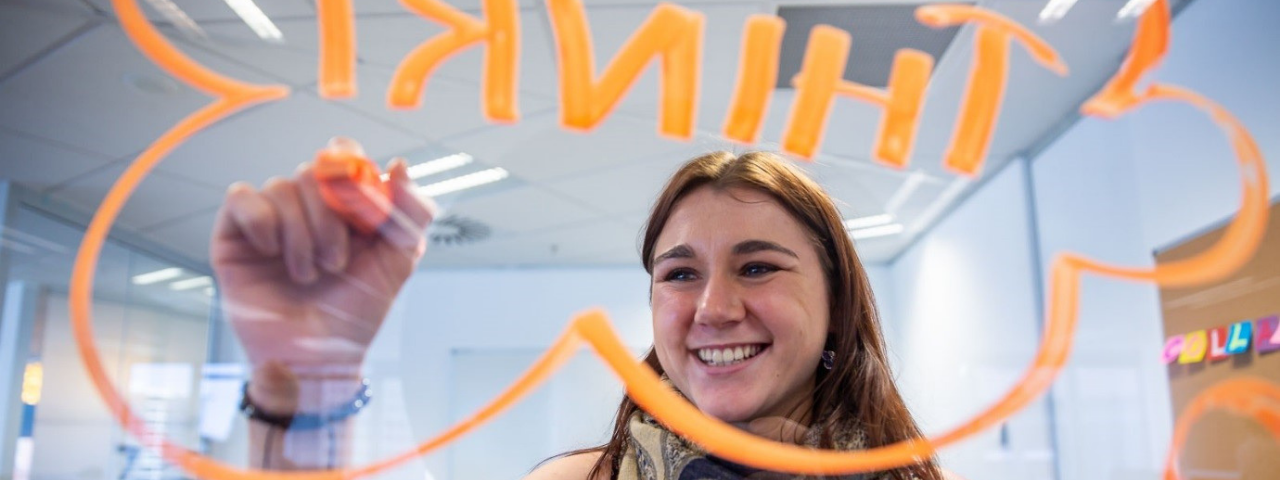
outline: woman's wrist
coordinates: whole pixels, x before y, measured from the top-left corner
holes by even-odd
[[[245,390],[254,407],[270,415],[284,416],[301,413],[326,412],[349,404],[364,388],[360,365],[324,366],[289,366],[276,362],[267,362],[255,368]]]

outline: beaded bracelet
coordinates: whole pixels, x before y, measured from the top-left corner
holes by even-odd
[[[245,382],[242,391],[242,399],[238,409],[250,419],[283,429],[304,430],[314,430],[347,419],[361,410],[369,403],[373,396],[367,380],[362,380],[360,388],[352,400],[327,412],[313,413],[298,413],[282,415],[268,413],[253,403],[249,395],[249,382]]]

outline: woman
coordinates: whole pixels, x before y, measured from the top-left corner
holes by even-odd
[[[691,160],[672,177],[655,204],[644,232],[641,260],[650,276],[655,346],[644,360],[705,414],[773,439],[828,449],[866,449],[922,436],[893,385],[869,283],[833,203],[817,185],[780,158],[764,152],[733,156],[722,151]],[[259,408],[282,413],[332,408],[340,403],[316,398],[351,398],[364,352],[393,295],[408,275],[421,247],[410,226],[429,223],[432,209],[413,198],[402,161],[390,167],[393,200],[410,220],[384,228],[383,239],[323,236],[345,228],[318,200],[304,168],[295,181],[271,181],[261,194],[241,185],[232,189],[214,241],[213,260],[231,310],[282,311],[279,322],[254,321],[248,313],[232,319],[256,369],[246,393]],[[671,434],[624,396],[610,441],[600,447],[572,452],[539,466],[528,478],[623,479],[745,478],[768,474],[718,459]],[[341,367],[324,366],[333,356],[280,346],[289,335],[312,335],[337,332],[349,352]],[[943,478],[932,459],[883,473],[881,478]],[[254,422],[254,441],[265,450],[280,442],[277,428]],[[331,449],[341,450],[345,428],[329,432]],[[273,453],[263,453],[262,464],[286,460]],[[345,307],[343,315],[326,314],[339,304]],[[308,262],[319,264],[328,274],[319,274]],[[279,324],[298,324],[287,329],[272,327]]]

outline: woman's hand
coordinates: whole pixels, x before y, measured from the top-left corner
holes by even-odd
[[[346,375],[356,378],[367,350],[397,294],[426,248],[423,232],[434,216],[435,208],[429,200],[417,196],[403,160],[395,160],[389,168],[390,199],[395,211],[376,234],[363,235],[352,229],[323,202],[310,164],[301,165],[292,179],[273,178],[259,190],[241,182],[231,187],[215,224],[211,246],[211,261],[221,292],[223,312],[235,330],[255,370],[255,384],[260,377],[285,378],[312,375],[325,378]],[[336,137],[327,148],[361,152],[356,141]],[[277,371],[272,375],[261,375],[287,366],[293,376]]]

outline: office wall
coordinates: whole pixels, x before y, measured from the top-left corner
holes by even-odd
[[[892,303],[890,346],[899,385],[913,414],[927,433],[941,433],[983,409],[1007,391],[1032,358],[1038,333],[1034,260],[1027,207],[1024,163],[1013,161],[895,261],[890,270]],[[1051,478],[1053,469],[1048,410],[1043,402],[1037,402],[1002,426],[940,451],[943,466],[967,478],[998,479]]]

